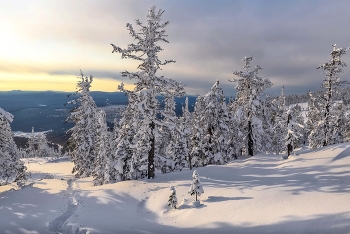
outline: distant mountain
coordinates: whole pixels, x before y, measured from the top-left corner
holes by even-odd
[[[11,126],[13,131],[31,132],[33,126],[36,131],[46,131],[52,129],[53,131],[50,135],[63,135],[67,130],[73,126],[70,122],[65,124],[66,119],[69,115],[70,110],[73,109],[74,105],[64,105],[69,101],[76,98],[75,97],[66,92],[42,91],[17,91],[0,91],[0,107],[14,115],[14,120]],[[112,127],[112,121],[114,117],[119,117],[117,113],[113,117],[113,111],[117,105],[120,107],[127,104],[127,98],[124,93],[118,92],[90,92],[97,106],[106,110],[109,115],[107,117],[110,122],[108,125]],[[176,113],[180,116],[185,97],[181,98],[176,98]],[[188,96],[189,98],[190,111],[193,111],[196,96]]]

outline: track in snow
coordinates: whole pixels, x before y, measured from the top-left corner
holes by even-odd
[[[64,214],[63,214],[51,222],[49,224],[49,231],[56,234],[61,233],[67,233],[68,230],[67,230],[65,225],[67,220],[74,214],[77,208],[78,202],[76,198],[76,190],[73,189],[73,183],[74,185],[76,179],[72,178],[67,180],[68,187],[65,191],[65,194],[68,198],[68,205],[67,209]]]

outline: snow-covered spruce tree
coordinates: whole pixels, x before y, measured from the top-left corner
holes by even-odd
[[[213,158],[209,159],[209,164],[223,164],[229,162],[231,158],[227,155],[228,141],[228,136],[230,135],[228,111],[227,110],[226,99],[222,89],[218,87],[219,82],[218,79],[209,92],[204,96],[205,108],[204,118],[206,115],[206,119],[207,123],[203,118],[203,122],[206,124],[207,134],[207,138],[203,139],[210,139],[207,141],[212,143]],[[208,142],[204,142],[204,146],[205,144]],[[208,130],[211,129],[212,131]]]
[[[35,133],[34,131],[34,127],[32,127],[32,132],[28,140],[28,142],[27,155],[30,157],[48,157],[55,156],[56,154],[54,150],[49,147],[47,139],[45,134],[43,133]]]
[[[229,128],[229,121],[225,97],[221,88],[218,87],[219,81],[217,80],[208,93],[201,97],[198,97],[195,108],[196,124],[201,129],[200,131],[203,137],[195,137],[194,140],[201,140],[201,151],[205,159],[202,164],[203,166],[207,164],[222,164],[229,161],[230,159],[227,155]],[[197,134],[200,132],[196,129],[193,133]],[[199,143],[193,142],[197,145]]]
[[[214,145],[215,143],[213,142],[214,138],[214,129],[216,126],[216,116],[217,118],[216,111],[217,97],[215,94],[218,87],[218,80],[211,89],[206,95],[204,95],[202,100],[203,102],[203,106],[202,113],[199,115],[200,119],[199,121],[203,130],[202,146],[203,148],[202,149],[204,154],[205,160],[208,164],[214,164]]]
[[[13,120],[13,115],[5,111],[4,109],[0,108],[0,186],[1,184],[1,180],[5,181],[5,185],[6,184],[13,179],[18,182],[25,179],[25,174],[26,168],[20,158],[19,152],[13,138],[13,135],[11,129],[10,124]]]
[[[305,124],[305,119],[303,115],[302,106],[298,104],[297,104],[293,106],[292,107],[292,111],[294,118],[294,122],[298,123],[297,124],[296,126],[297,130],[296,130],[300,135],[301,136],[299,139],[299,140],[294,141],[294,143],[293,147],[295,148],[302,147],[306,145],[307,137],[307,130]]]
[[[36,138],[34,130],[34,127],[32,127],[32,132],[29,138],[28,139],[27,145],[28,143],[27,153],[28,157],[32,158],[33,157],[37,157],[36,148]]]
[[[313,133],[308,137],[312,141],[318,141],[314,138],[322,139],[322,146],[326,146],[331,144],[340,143],[340,142],[335,141],[334,133],[337,132],[334,128],[336,127],[336,117],[333,109],[336,103],[336,94],[338,93],[339,89],[344,82],[340,80],[339,74],[343,72],[343,68],[347,65],[341,60],[341,56],[346,54],[346,52],[350,48],[336,48],[336,43],[333,47],[333,51],[330,53],[331,59],[330,61],[317,67],[317,69],[322,69],[326,77],[322,85],[322,91],[321,95],[317,96],[317,100],[319,108],[320,113],[322,116],[321,122],[317,123],[317,128],[313,130]]]
[[[97,121],[97,108],[93,99],[90,95],[90,88],[93,81],[93,76],[85,77],[81,71],[81,77],[77,84],[77,92],[74,94],[79,97],[75,100],[70,101],[66,104],[77,104],[77,106],[71,110],[70,116],[68,117],[66,121],[72,121],[75,125],[67,131],[72,133],[68,141],[68,145],[70,150],[70,156],[74,165],[72,173],[76,173],[74,177],[81,178],[91,176],[95,165],[96,155],[95,144],[98,124]]]
[[[290,155],[294,148],[295,143],[302,137],[302,132],[301,130],[304,126],[296,121],[297,117],[296,115],[297,113],[294,107],[286,107],[281,117],[277,117],[277,125],[283,132],[284,130],[283,142],[284,140],[284,145],[286,148],[287,156],[291,156]]]
[[[262,139],[261,143],[263,147],[263,152],[269,153],[273,153],[273,146],[272,142],[274,121],[275,115],[275,107],[272,101],[273,99],[270,95],[266,94],[265,93],[262,102],[262,118],[261,116],[262,123],[262,127],[265,134],[265,135]]]
[[[114,118],[113,123],[112,138],[111,146],[112,148],[116,148],[116,143],[119,135],[120,127],[119,122],[117,118]]]
[[[55,156],[51,154],[53,153],[48,144],[48,142],[45,134],[40,134],[36,136],[37,148],[37,156],[40,157],[48,157]]]
[[[191,161],[192,166],[196,167],[201,166],[206,166],[208,163],[204,153],[204,147],[202,143],[202,141],[204,137],[204,130],[201,122],[202,114],[204,111],[204,107],[203,98],[202,96],[198,96],[195,103],[194,112],[192,113],[193,117],[193,122],[191,130],[191,140],[190,138],[191,145],[190,149]]]
[[[156,73],[161,66],[176,61],[172,60],[166,60],[162,63],[158,58],[158,54],[162,49],[157,42],[167,42],[164,28],[170,23],[168,21],[161,24],[161,17],[164,11],[160,9],[156,13],[156,7],[154,6],[149,9],[147,16],[147,26],[143,25],[140,20],[136,20],[136,24],[140,27],[140,31],[136,32],[131,24],[125,25],[136,42],[128,45],[126,50],[112,44],[113,48],[113,52],[117,52],[122,54],[122,58],[130,58],[142,62],[137,68],[141,70],[137,72],[122,72],[122,76],[137,80],[133,92],[139,95],[136,105],[138,106],[140,113],[140,128],[138,134],[138,139],[137,148],[141,147],[142,154],[138,153],[138,157],[145,157],[142,152],[148,152],[147,158],[142,161],[147,161],[147,174],[148,178],[155,178],[155,172],[154,158],[155,154],[155,136],[158,132],[160,122],[156,115],[159,113],[159,102],[156,96],[171,92],[175,95],[182,96],[184,93],[183,85],[173,80],[164,78],[163,76],[157,76]]]
[[[191,136],[192,116],[191,112],[189,110],[188,97],[186,97],[185,101],[185,105],[182,109],[182,115],[180,118],[180,126],[182,133],[182,137],[185,139],[186,143],[186,147],[188,150],[187,156],[186,157],[187,163],[191,171],[192,169],[192,165],[191,160],[192,158],[190,152],[190,148],[191,146],[190,141]]]
[[[280,96],[274,100],[273,99],[273,103],[275,108],[275,118],[273,121],[274,125],[273,129],[272,146],[272,151],[277,155],[283,151],[284,149],[284,144],[285,130],[284,125],[281,125],[280,121],[283,120],[283,113],[285,112],[286,108],[286,99],[284,95],[284,85],[281,90]]]
[[[171,193],[169,197],[168,203],[168,207],[169,206],[174,209],[176,209],[177,204],[178,200],[177,202],[176,192],[175,188],[172,186],[170,187]]]
[[[194,169],[192,177],[193,179],[191,186],[188,192],[191,196],[194,196],[195,194],[195,201],[198,201],[197,196],[201,196],[200,195],[205,192],[204,191],[202,185],[200,183],[199,175],[197,171],[195,170]]]
[[[236,110],[238,116],[239,114],[239,119],[243,121],[240,125],[242,134],[244,135],[244,141],[245,139],[248,155],[253,155],[264,150],[264,146],[262,144],[262,138],[267,136],[266,135],[263,129],[263,107],[261,99],[261,96],[266,88],[270,88],[273,84],[266,78],[258,77],[257,74],[261,67],[257,65],[254,69],[250,69],[250,64],[252,60],[252,57],[243,57],[244,67],[244,71],[239,71],[235,70],[233,74],[239,77],[228,80],[232,82],[237,82],[236,91],[237,89],[236,104],[237,109]]]
[[[242,156],[242,149],[245,145],[243,139],[243,135],[241,131],[240,130],[240,125],[243,121],[240,120],[235,110],[237,109],[236,104],[236,102],[232,99],[234,98],[230,98],[228,103],[227,106],[227,110],[229,114],[228,118],[229,124],[229,133],[227,137],[227,155],[231,158],[236,159],[240,156]]]
[[[335,143],[342,143],[346,141],[347,141],[347,132],[350,126],[349,125],[348,117],[346,116],[347,110],[348,108],[340,101],[340,102],[335,104],[333,107],[334,116],[335,116],[334,122],[334,126],[332,134]]]
[[[127,94],[129,102],[125,109],[122,111],[121,115],[122,117],[119,122],[119,131],[118,136],[114,144],[116,145],[115,154],[116,159],[117,157],[117,164],[114,166],[117,171],[117,181],[128,180],[140,178],[140,174],[143,172],[139,170],[139,160],[134,153],[136,150],[134,146],[136,140],[135,135],[136,135],[139,123],[139,113],[137,105],[138,101],[133,99],[138,99],[137,94],[131,92],[124,89],[124,84],[122,83],[118,88]]]
[[[163,173],[167,173],[171,171],[178,170],[182,170],[182,159],[183,157],[181,152],[178,148],[178,139],[179,129],[176,128],[179,124],[178,118],[175,113],[175,106],[176,104],[173,96],[170,94],[165,96],[164,103],[165,104],[163,114],[162,112],[163,119],[162,123],[164,123],[160,126],[159,133],[160,133],[156,139],[156,150],[157,160],[156,165]]]
[[[167,150],[167,152],[170,157],[172,161],[172,171],[182,171],[183,168],[187,167],[187,162],[186,158],[188,157],[189,151],[187,147],[187,144],[186,139],[184,135],[183,129],[179,122],[179,126],[174,130],[174,133],[171,141]]]
[[[318,148],[323,146],[323,142],[324,130],[323,125],[321,108],[318,105],[317,99],[315,97],[310,91],[309,93],[310,97],[310,101],[308,103],[308,108],[306,125],[308,137],[309,147],[314,148],[312,149]]]
[[[175,113],[175,106],[176,104],[174,98],[170,96],[165,98],[165,106],[163,114],[164,118],[163,121],[163,125],[160,130],[161,134],[158,140],[158,145],[160,142],[160,151],[158,156],[159,162],[163,164],[161,167],[161,172],[166,173],[172,171],[181,171],[184,167],[188,167],[189,163],[188,161],[189,157],[189,149],[188,144],[190,133],[189,129],[190,119],[190,112],[183,109],[183,117],[177,117]],[[187,102],[187,106],[184,108],[188,108],[188,99],[186,98]],[[165,148],[165,151],[162,151],[162,148]]]
[[[101,110],[97,112],[98,124],[96,139],[95,147],[96,153],[96,158],[95,163],[92,174],[94,178],[94,185],[101,185],[115,182],[116,175],[116,171],[114,168],[116,161],[112,152],[111,143],[112,137],[108,130],[106,122],[106,116],[105,111]]]

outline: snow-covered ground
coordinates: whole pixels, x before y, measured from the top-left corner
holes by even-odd
[[[32,136],[32,132],[25,132],[19,131],[15,131],[13,132],[14,136],[15,137],[19,137],[30,138]],[[48,131],[34,132],[35,137],[36,136],[41,135],[54,131],[52,130],[46,130]]]
[[[192,171],[188,170],[166,174],[158,173],[155,179],[151,180],[126,181],[102,186],[92,186],[92,178],[75,180],[70,173],[73,164],[67,160],[49,161],[45,159],[25,159],[26,164],[31,172],[33,185],[19,190],[10,190],[12,185],[0,187],[0,225],[1,233],[166,233],[334,233],[350,233],[350,144],[340,144],[319,149],[314,151],[304,150],[287,160],[281,159],[281,155],[260,155],[235,161],[227,165],[213,165],[202,168],[197,168],[205,193],[200,196],[201,206],[196,208],[192,206],[193,198],[187,192],[190,186]],[[170,193],[170,186],[175,186],[179,200],[178,209],[170,210],[167,205],[168,197]]]

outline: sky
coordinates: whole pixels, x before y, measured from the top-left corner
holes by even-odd
[[[137,31],[136,19],[146,22],[147,9],[153,5],[164,10],[162,20],[171,22],[166,28],[169,43],[159,44],[164,50],[158,54],[161,60],[174,59],[177,63],[165,65],[157,74],[180,81],[185,85],[187,94],[205,94],[218,78],[226,96],[235,95],[235,83],[227,81],[234,77],[233,70],[242,70],[244,56],[253,56],[252,65],[259,65],[264,69],[259,72],[259,76],[269,78],[274,86],[265,92],[277,95],[284,84],[286,94],[307,92],[319,89],[325,76],[316,67],[328,61],[334,44],[340,47],[350,47],[350,1],[344,0],[297,0],[289,1],[267,0],[141,0],[83,0],[49,0],[14,1],[0,0],[0,91],[17,90],[50,90],[74,92],[81,69],[85,75],[94,75],[92,90],[114,92],[122,81],[132,90],[134,81],[122,77],[121,72],[126,70],[132,72],[137,70],[138,62],[121,58],[120,54],[112,53],[112,43],[123,48],[134,41],[126,28],[126,23],[132,23]],[[340,79],[350,80],[350,67],[346,67]],[[350,65],[350,52],[343,57],[343,61]]]

